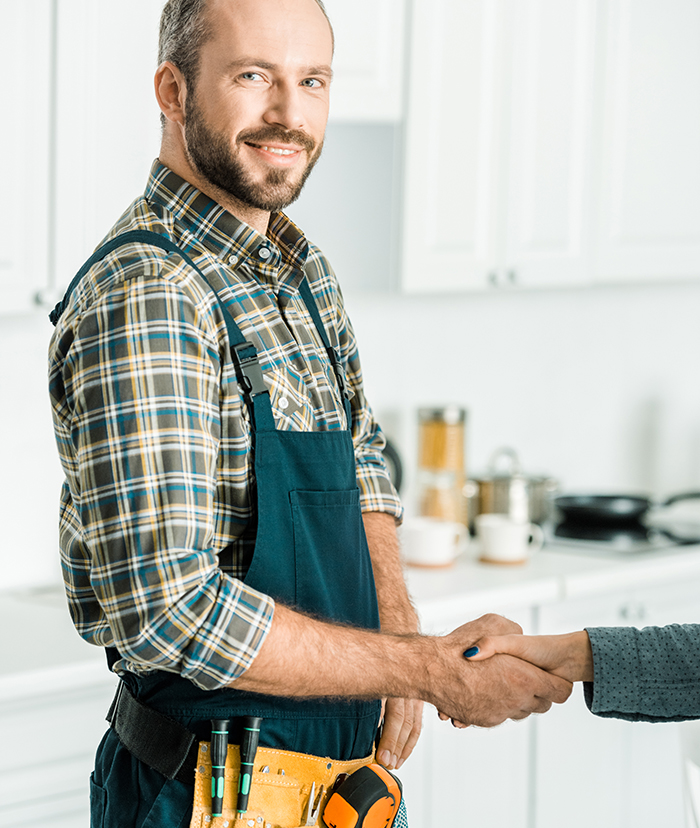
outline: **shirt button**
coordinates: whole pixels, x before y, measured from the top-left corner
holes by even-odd
[[[262,247],[258,249],[258,254],[261,259],[266,260],[272,255],[271,250],[267,247]]]
[[[289,402],[287,398],[282,396],[279,400],[278,405],[281,410],[286,410],[289,406]]]
[[[238,261],[238,256],[234,254],[230,256],[229,261],[230,265],[235,265]]]

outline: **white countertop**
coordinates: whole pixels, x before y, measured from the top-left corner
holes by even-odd
[[[507,566],[482,563],[467,551],[450,568],[431,570],[407,567],[406,571],[408,587],[425,628],[430,630],[437,620],[451,615],[464,617],[465,621],[492,610],[502,612],[510,607],[534,606],[574,598],[579,598],[700,576],[700,545],[678,546],[651,552],[624,553],[620,552],[585,554],[563,545],[548,545],[524,564]]]
[[[58,586],[0,593],[0,702],[34,693],[42,693],[48,685],[56,692],[67,691],[88,685],[114,682],[114,677],[108,671],[103,650],[88,644],[79,637],[71,621],[63,588]]]
[[[520,566],[501,566],[482,563],[467,553],[448,569],[430,570],[407,567],[406,574],[409,590],[426,630],[435,629],[441,619],[452,616],[469,620],[489,611],[504,612],[510,607],[532,607],[563,600],[604,594],[610,592],[700,577],[700,545],[676,547],[652,552],[585,555],[562,546],[549,545]],[[82,641],[72,625],[61,586],[0,593],[0,702],[50,681],[53,689],[60,690],[113,680],[107,669],[103,651]]]

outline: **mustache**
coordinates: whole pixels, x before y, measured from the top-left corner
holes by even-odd
[[[271,126],[256,130],[252,129],[243,131],[239,133],[236,139],[236,143],[251,143],[259,145],[263,144],[276,142],[293,144],[301,147],[310,152],[315,148],[316,142],[306,133],[300,130],[286,130],[276,127]]]

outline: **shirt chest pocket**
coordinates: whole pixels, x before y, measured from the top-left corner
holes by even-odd
[[[286,430],[324,430],[338,428],[343,421],[343,411],[337,391],[329,385],[325,373],[320,377],[306,373],[305,377],[294,365],[287,364],[265,370],[272,405],[273,415],[280,428]]]

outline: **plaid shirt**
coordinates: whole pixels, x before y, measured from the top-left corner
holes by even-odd
[[[255,540],[243,535],[252,513],[249,416],[236,383],[223,316],[209,287],[179,256],[131,242],[92,267],[75,290],[51,340],[49,374],[55,434],[66,478],[61,497],[60,538],[63,572],[71,615],[81,637],[99,646],[116,646],[122,656],[115,669],[139,672],[157,669],[178,673],[204,689],[218,689],[240,676],[251,664],[270,626],[274,607],[271,598],[243,584]],[[297,289],[305,271],[332,344],[339,349],[352,391],[352,429],[362,509],[401,515],[401,507],[381,455],[384,439],[365,400],[356,342],[334,274],[323,256],[283,214],[274,214],[264,238],[156,160],[144,196],[135,201],[107,237],[143,228],[165,234],[187,251],[217,289],[244,334],[258,349],[278,430],[324,431],[347,428],[343,404],[325,350]]]

